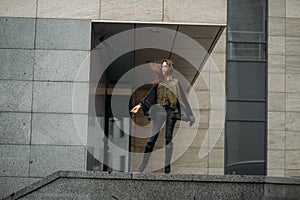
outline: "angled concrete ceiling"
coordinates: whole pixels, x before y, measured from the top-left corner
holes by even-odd
[[[175,69],[187,79],[189,83],[193,84],[196,79],[222,33],[225,27],[225,24],[214,24],[178,23],[138,22],[106,21],[96,20],[92,22],[92,49],[104,40],[112,36],[127,30],[134,30],[132,35],[128,39],[124,39],[129,45],[138,46],[146,42],[151,43],[152,34],[156,34],[164,44],[166,48],[165,50],[153,48],[147,48],[136,50],[120,57],[108,68],[106,75],[106,80],[113,85],[123,74],[125,72],[136,66],[152,61],[168,58],[173,60],[175,64]],[[201,50],[195,50],[194,45],[184,38],[185,36],[190,38],[197,42],[201,48]],[[161,28],[171,30],[170,32],[161,31]],[[180,56],[179,53],[186,56],[184,57]]]

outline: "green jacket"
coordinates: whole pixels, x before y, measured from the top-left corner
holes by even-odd
[[[191,122],[190,123],[191,126],[195,121],[195,118],[188,102],[184,92],[178,80],[178,84],[176,86],[177,94],[177,98],[176,107],[178,111],[174,116],[174,119],[179,120]],[[157,92],[158,84],[154,85],[153,85],[147,95],[142,99],[141,104],[144,115],[150,116],[149,115],[149,111],[151,106],[157,104]]]

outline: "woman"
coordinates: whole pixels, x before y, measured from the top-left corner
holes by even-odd
[[[166,144],[165,149],[165,173],[170,173],[171,169],[170,164],[173,148],[173,132],[176,121],[179,120],[190,121],[190,126],[194,123],[195,119],[192,112],[187,100],[181,87],[178,80],[172,76],[172,72],[173,74],[174,65],[172,61],[168,59],[165,59],[160,62],[160,67],[157,81],[153,85],[147,96],[141,101],[141,103],[132,108],[130,112],[137,113],[141,107],[145,115],[149,115],[151,119],[152,123],[152,135],[149,139],[145,148],[143,160],[141,164],[138,169],[139,172],[143,172],[146,167],[150,157],[152,151],[159,134],[161,128],[164,122],[166,122],[165,140]]]

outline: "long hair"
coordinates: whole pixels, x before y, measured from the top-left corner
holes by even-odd
[[[168,67],[168,74],[172,74],[173,72],[174,66],[174,62],[172,60],[168,59],[162,59],[160,60],[154,61],[150,63],[150,66],[154,73],[154,79],[152,83],[153,85],[157,85],[158,84],[164,80],[164,77],[162,71],[162,65],[165,61]]]

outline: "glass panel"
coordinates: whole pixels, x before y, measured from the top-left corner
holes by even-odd
[[[266,53],[266,10],[267,1],[263,0],[228,0],[228,5],[227,64],[226,75],[227,107],[225,135],[225,174],[263,175],[267,174],[265,169],[266,163],[265,157],[266,151],[266,107],[266,101],[258,102],[256,100],[266,100],[266,75],[266,62],[254,62],[257,61],[263,61],[267,60]],[[251,120],[262,120],[262,122],[256,122]],[[241,123],[237,120],[246,120]],[[236,120],[238,121],[228,121],[230,120]]]
[[[133,91],[138,87],[151,83],[154,79],[154,74],[151,65],[147,66],[149,61],[156,61],[165,58],[170,58],[175,60],[176,70],[191,82],[199,75],[193,67],[200,68],[204,65],[206,60],[207,50],[212,51],[214,43],[220,36],[223,27],[207,25],[194,26],[190,25],[162,24],[123,23],[93,22],[92,24],[90,78],[89,120],[88,133],[87,170],[122,171],[128,172],[137,168],[138,160],[134,157],[130,155],[130,151],[137,153],[143,153],[148,140],[145,137],[145,132],[150,133],[151,125],[147,117],[140,112],[139,114],[130,116],[129,107],[137,104],[139,99],[146,95],[148,90],[143,91],[137,95],[132,95]],[[137,134],[136,128],[137,126],[142,134],[140,138],[129,134]],[[132,119],[136,124],[149,125],[149,127],[139,127],[132,123]],[[180,65],[177,61],[181,59],[188,60]],[[183,37],[180,31],[188,36]],[[183,82],[183,87],[189,83]],[[164,144],[162,141],[161,145],[163,148]],[[128,100],[132,97],[131,101]]]
[[[114,117],[110,117],[112,118],[109,118],[109,140],[110,142],[108,146],[109,164],[109,166],[113,167],[112,171],[128,171],[129,157],[129,137],[123,137],[124,132],[130,133],[130,123],[131,119],[129,118],[124,118],[118,119]],[[119,148],[123,149],[124,151],[119,150]]]
[[[265,122],[226,122],[226,136],[227,154],[226,165],[229,165],[245,161],[254,161],[265,160]]]
[[[228,3],[228,40],[232,40],[233,37],[235,41],[236,40],[247,41],[265,41],[265,19],[266,1],[258,0],[242,0],[244,1],[236,0],[229,0]]]
[[[104,128],[104,109],[105,109],[104,105],[105,97],[101,95],[97,95],[95,101],[98,102],[96,109],[97,116],[89,116],[88,121],[88,127],[89,131],[87,139],[88,146],[87,147],[87,170],[100,170],[103,168],[104,152],[104,145],[103,141],[105,137]]]
[[[228,40],[231,41],[249,41],[249,42],[253,41],[264,42],[266,40],[264,32],[258,31],[228,31]]]
[[[228,102],[227,105],[227,120],[265,120],[266,118],[266,111],[265,102]]]
[[[229,59],[246,60],[265,60],[266,49],[265,44],[258,44],[240,43],[229,43],[229,49],[230,49],[228,53],[229,55]]]
[[[265,80],[266,74],[265,63],[247,62],[227,62],[227,98],[230,99],[266,99],[266,84]]]

